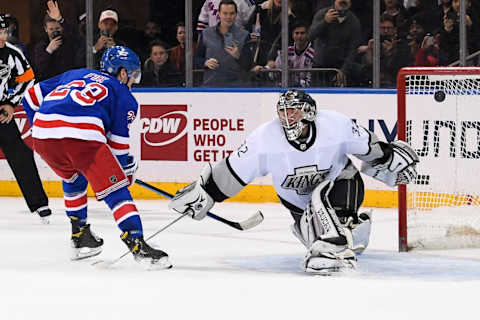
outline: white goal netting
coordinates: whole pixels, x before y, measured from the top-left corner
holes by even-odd
[[[418,176],[416,183],[407,187],[407,245],[409,249],[444,249],[474,247],[480,247],[480,67],[478,74],[461,74],[453,72],[450,74],[406,75],[405,89],[406,139],[415,149],[419,155]]]

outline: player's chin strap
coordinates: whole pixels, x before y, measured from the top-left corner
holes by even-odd
[[[387,184],[388,185],[393,187],[399,184],[407,184],[413,181],[416,177],[416,165],[419,161],[419,158],[415,151],[405,142],[398,140],[386,145],[391,149],[386,151],[390,151],[391,154],[384,163],[379,163],[375,160],[362,163],[361,172]]]

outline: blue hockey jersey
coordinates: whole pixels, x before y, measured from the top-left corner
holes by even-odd
[[[72,138],[102,142],[108,144],[123,166],[126,162],[126,158],[129,153],[129,126],[135,119],[139,105],[127,86],[123,84],[114,77],[96,70],[86,69],[79,69],[66,72],[53,78],[40,82],[29,89],[23,99],[23,107],[32,126],[32,137],[39,139],[51,139]]]

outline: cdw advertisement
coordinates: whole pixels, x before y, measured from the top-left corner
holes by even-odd
[[[188,105],[164,104],[157,105],[141,105],[139,122],[140,142],[140,152],[141,160],[212,162],[216,162],[228,156],[235,148],[239,146],[245,137],[246,121],[245,116],[229,116],[223,113],[220,117],[212,117],[212,114],[204,115]]]
[[[137,176],[147,181],[158,182],[190,182],[196,179],[206,162],[217,162],[226,157],[243,143],[247,136],[260,125],[277,117],[276,110],[279,92],[134,92],[134,96],[140,104],[139,112],[130,129],[130,150],[140,161]],[[371,129],[383,139],[390,140],[396,136],[396,108],[395,94],[313,94],[319,109],[332,109],[344,113],[357,120],[359,124]],[[15,120],[26,143],[30,145],[30,134],[28,121],[22,108],[16,108]],[[42,180],[60,180],[37,155],[36,161]],[[15,180],[5,160],[0,160],[0,180]],[[255,184],[271,184],[271,178],[267,177],[255,180]]]

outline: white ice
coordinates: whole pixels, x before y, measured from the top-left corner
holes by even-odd
[[[0,320],[25,319],[71,320],[104,319],[299,319],[377,319],[382,320],[403,319],[477,319],[480,287],[480,250],[469,250],[434,252],[398,253],[396,213],[392,210],[374,209],[374,221],[370,246],[358,260],[358,271],[348,275],[325,277],[304,274],[299,265],[306,251],[290,232],[291,217],[279,204],[243,204],[227,203],[217,204],[212,211],[231,220],[243,220],[260,208],[266,217],[264,222],[250,231],[238,231],[209,218],[200,222],[185,218],[152,239],[150,243],[168,252],[174,265],[171,270],[146,271],[128,255],[112,268],[105,270],[93,267],[91,263],[100,259],[115,259],[125,252],[126,248],[119,238],[119,232],[111,215],[103,203],[89,199],[89,220],[93,230],[105,240],[104,250],[98,257],[78,262],[70,262],[70,225],[64,214],[62,199],[50,199],[54,214],[51,225],[41,225],[38,218],[28,212],[22,198],[0,198]],[[136,201],[142,216],[146,237],[178,217],[167,209],[167,201]]]

